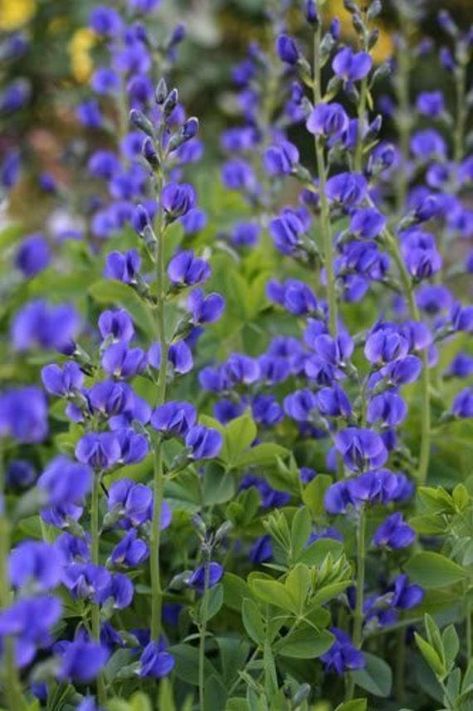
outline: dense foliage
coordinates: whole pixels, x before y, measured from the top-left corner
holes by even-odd
[[[0,53],[6,69],[0,116],[8,128],[0,168],[5,214],[0,240],[2,250],[0,400],[0,683],[2,708],[12,711],[73,709],[227,711],[447,709],[473,709],[473,475],[473,371],[471,283],[473,234],[470,70],[473,30],[457,24],[446,9],[438,13],[439,48],[421,32],[422,2],[397,1],[393,56],[381,62],[378,50],[383,4],[346,0],[339,19],[324,0],[268,0],[262,11],[262,36],[233,67],[221,108],[230,119],[218,138],[188,114],[174,82],[187,32],[159,0],[128,0],[122,3],[93,4],[75,47],[77,88],[60,89],[61,149],[48,170],[41,169],[42,136],[26,153],[18,126],[27,126],[32,90],[24,59],[33,48],[27,32],[4,25]],[[419,86],[418,66],[432,68],[424,87]],[[192,96],[205,80],[194,66]],[[74,115],[64,109],[64,98],[75,100]]]

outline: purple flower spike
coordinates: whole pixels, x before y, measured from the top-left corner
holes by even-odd
[[[200,425],[196,425],[190,428],[185,438],[185,444],[191,451],[190,455],[192,459],[199,460],[206,459],[210,459],[218,456],[223,444],[223,438],[221,434],[218,430],[213,429]]]

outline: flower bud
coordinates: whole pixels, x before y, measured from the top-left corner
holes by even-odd
[[[156,88],[155,93],[155,100],[158,105],[162,105],[166,99],[168,95],[168,90],[166,82],[164,78],[161,78]]]
[[[136,109],[131,109],[129,116],[130,123],[135,127],[141,130],[149,136],[153,138],[154,132],[153,125],[145,115],[140,111]]]

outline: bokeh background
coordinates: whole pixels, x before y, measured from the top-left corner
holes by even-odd
[[[35,176],[48,170],[65,185],[73,183],[72,170],[81,153],[81,134],[74,117],[74,107],[87,92],[87,84],[94,66],[97,49],[96,39],[87,26],[87,19],[95,0],[0,0],[0,39],[19,30],[28,40],[27,50],[12,62],[0,57],[0,85],[4,87],[19,79],[29,97],[21,111],[0,111],[0,160],[12,147],[20,144],[27,170],[11,198],[9,210],[16,217],[21,216],[26,230],[37,229],[48,210],[47,198],[41,192],[32,212],[29,201],[35,198]],[[200,118],[206,143],[205,166],[214,162],[218,152],[217,135],[223,127],[233,121],[231,97],[229,93],[231,66],[243,57],[249,41],[256,40],[264,45],[267,41],[265,0],[163,0],[154,21],[156,36],[181,21],[187,28],[186,40],[180,48],[180,58],[174,76],[188,109]],[[465,29],[473,22],[473,2],[469,0],[425,0],[416,33],[431,36],[440,47],[446,36],[440,33],[435,19],[440,7],[447,7],[460,27]],[[439,70],[434,51],[419,64],[412,86],[413,92],[431,87],[442,88],[448,97],[451,90],[446,73]],[[394,0],[385,1],[380,22],[381,33],[374,58],[380,63],[391,56],[397,20]],[[349,15],[343,9],[343,0],[327,0],[328,11],[340,17],[346,38],[352,32]],[[294,7],[292,30],[296,30],[302,16]],[[297,142],[304,140],[302,134],[290,137]],[[384,92],[382,84],[377,92]]]

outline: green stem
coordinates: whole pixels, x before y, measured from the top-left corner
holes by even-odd
[[[403,703],[405,695],[405,689],[404,685],[405,679],[405,662],[406,640],[406,634],[405,629],[400,629],[397,633],[395,668],[395,692],[396,700],[401,704]]]
[[[366,76],[362,81],[361,85],[360,98],[358,105],[358,127],[355,154],[354,166],[355,172],[361,173],[363,165],[363,139],[365,128],[365,122],[367,91],[368,88]]]
[[[456,124],[454,132],[454,160],[456,164],[462,160],[464,151],[464,139],[467,116],[467,105],[465,93],[466,77],[465,65],[461,62],[455,71],[456,101]]]
[[[161,514],[164,492],[164,478],[162,448],[162,441],[156,438],[154,450],[153,501],[153,512],[150,539],[150,568],[152,593],[151,594],[151,639],[158,641],[161,631],[162,602],[163,596],[160,575],[160,549],[161,527]],[[159,407],[164,403],[166,392],[166,383],[168,352],[169,347],[166,339],[165,328],[165,266],[164,243],[165,224],[163,211],[160,210],[158,219],[157,232],[157,247],[156,270],[158,292],[157,297],[157,326],[160,348],[160,363],[156,403]],[[158,176],[158,194],[161,194],[163,186],[163,176],[160,172]]]
[[[330,220],[330,209],[326,194],[327,170],[325,164],[323,143],[321,136],[315,136],[314,141],[319,183],[320,207],[320,217],[323,247],[324,263],[326,271],[326,285],[329,316],[329,330],[334,337],[337,332],[337,307],[336,284],[334,269],[333,243]],[[314,106],[322,101],[321,82],[320,48],[321,40],[321,30],[320,25],[314,34],[314,62],[313,95]]]
[[[397,172],[396,189],[396,209],[398,215],[402,215],[404,208],[407,194],[408,184],[408,178],[406,165],[409,158],[409,145],[410,133],[412,122],[409,97],[410,91],[410,59],[408,49],[409,42],[408,37],[410,33],[409,28],[401,12],[400,17],[404,40],[397,53],[398,66],[397,75],[395,86],[398,105],[398,121],[399,145],[401,156],[401,164],[400,168]]]
[[[356,538],[357,542],[356,561],[356,601],[353,619],[354,619],[353,630],[353,643],[356,648],[360,649],[362,645],[362,638],[364,594],[365,572],[365,546],[366,524],[366,515],[363,506],[360,510],[357,526]],[[350,675],[347,684],[346,701],[350,701],[354,696],[355,683],[352,675]]]
[[[472,627],[471,602],[468,596],[468,591],[465,591],[465,634],[466,664],[468,665],[472,658]]]
[[[96,473],[94,478],[91,501],[91,558],[93,564],[99,565],[99,499],[101,483],[101,473]],[[92,635],[95,640],[100,641],[100,633],[101,629],[100,618],[100,606],[97,604],[92,604]],[[100,673],[97,678],[97,694],[100,705],[104,705],[106,701],[106,693],[103,676]]]
[[[430,455],[431,418],[430,405],[430,378],[428,356],[428,349],[424,348],[420,355],[422,361],[421,384],[421,438],[418,468],[418,481],[421,486],[425,483],[428,471]],[[399,246],[398,240],[388,230],[384,230],[383,235],[392,256],[398,268],[401,282],[408,305],[410,317],[415,321],[420,322],[420,314],[416,303],[412,280],[406,268]]]
[[[204,565],[204,586],[203,595],[201,603],[201,619],[199,629],[199,643],[198,666],[199,700],[200,711],[204,711],[205,699],[205,689],[204,685],[205,679],[204,669],[205,661],[205,649],[207,629],[208,603],[208,593],[210,570],[209,562],[206,558]]]

